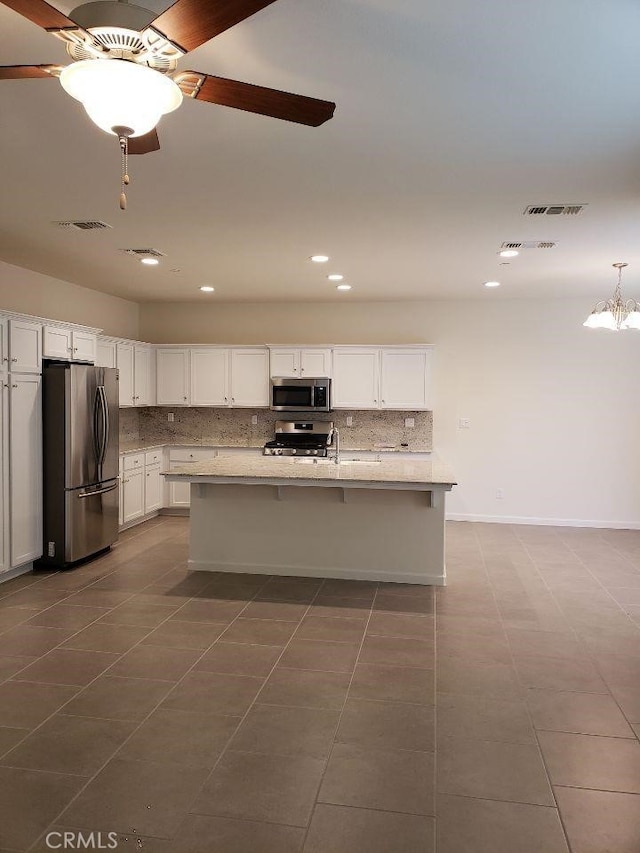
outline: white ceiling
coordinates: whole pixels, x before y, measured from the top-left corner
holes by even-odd
[[[281,0],[183,58],[181,66],[337,102],[335,118],[320,128],[309,128],[199,102],[186,102],[159,124],[162,151],[131,159],[128,211],[118,210],[120,160],[117,142],[93,126],[78,103],[65,94],[56,80],[0,81],[1,134],[0,255],[5,261],[134,300],[341,300],[579,296],[608,298],[615,282],[611,262],[629,261],[623,284],[626,295],[640,294],[640,6],[633,0],[542,0],[532,3],[497,0]],[[64,44],[5,7],[0,7],[1,64],[65,63]],[[528,204],[589,203],[580,217],[526,217],[521,214]],[[498,247],[504,241],[553,240],[557,248],[525,251],[507,266],[499,266]],[[95,218],[113,225],[112,231],[78,232],[55,229],[52,221]],[[152,246],[167,255],[159,267],[146,269],[119,249]],[[342,272],[354,290],[339,295],[325,275]],[[481,282],[498,277],[504,285],[490,295]],[[324,267],[307,261],[314,252],[332,256]],[[215,286],[214,297],[199,293],[201,283]]]

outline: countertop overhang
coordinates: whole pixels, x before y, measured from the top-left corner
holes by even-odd
[[[168,481],[179,482],[227,484],[260,484],[280,486],[316,486],[354,488],[411,490],[416,491],[449,490],[457,483],[452,473],[446,464],[436,460],[383,459],[379,461],[342,462],[336,465],[332,460],[317,462],[288,458],[222,456],[208,461],[190,463],[163,473]]]

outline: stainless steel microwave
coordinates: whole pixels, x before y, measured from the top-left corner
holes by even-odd
[[[327,412],[331,411],[331,380],[327,378],[271,378],[270,409],[277,411],[294,411]]]

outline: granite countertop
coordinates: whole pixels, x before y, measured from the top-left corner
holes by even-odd
[[[379,488],[428,490],[432,485],[449,489],[457,483],[448,465],[438,460],[386,458],[380,461],[358,461],[350,463],[344,456],[340,465],[336,465],[332,459],[318,461],[302,459],[255,456],[221,456],[209,461],[189,463],[164,474],[171,480],[178,481],[221,483],[262,483],[276,485],[332,485]]]
[[[256,445],[234,445],[209,442],[198,442],[190,438],[180,440],[177,436],[170,440],[164,441],[139,439],[119,442],[119,454],[145,451],[158,448],[171,447],[187,447],[231,449],[244,449],[262,451],[263,443]],[[370,452],[382,454],[407,453],[431,454],[431,451],[421,450],[413,450],[409,447],[401,446],[374,446],[365,447],[341,447],[341,451],[354,453],[363,452]]]

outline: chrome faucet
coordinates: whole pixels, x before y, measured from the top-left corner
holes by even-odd
[[[338,428],[334,427],[333,432],[332,441],[335,441],[335,455],[334,460],[335,464],[340,464],[340,437]]]

